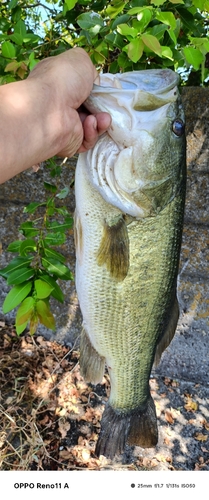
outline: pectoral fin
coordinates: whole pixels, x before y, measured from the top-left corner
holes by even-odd
[[[176,329],[179,316],[179,308],[177,298],[175,297],[174,303],[171,311],[170,318],[169,322],[162,337],[161,337],[156,349],[154,363],[153,365],[155,369],[156,368],[160,362],[161,356],[164,350],[167,348],[174,336]]]
[[[115,220],[111,223],[105,223],[104,228],[102,240],[99,249],[97,256],[97,262],[99,266],[106,265],[106,266],[112,277],[116,278],[119,282],[120,281],[124,280],[127,275],[129,267],[129,241],[127,227],[124,219],[122,215]]]

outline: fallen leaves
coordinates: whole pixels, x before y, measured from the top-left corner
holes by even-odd
[[[195,439],[199,441],[203,442],[207,441],[208,437],[208,436],[202,433],[199,433],[195,435]]]
[[[198,403],[192,399],[190,395],[189,395],[187,396],[186,397],[186,404],[184,406],[185,409],[190,412],[196,412],[198,409]]]
[[[108,400],[110,389],[109,379],[106,373],[101,383],[95,387],[86,383],[80,375],[79,362],[79,352],[46,340],[40,336],[31,337],[27,335],[17,338],[12,328],[0,323],[0,430],[0,443],[1,453],[0,466],[2,470],[96,470],[124,468],[128,470],[175,470],[177,457],[181,452],[181,439],[184,440],[184,456],[180,464],[180,470],[188,459],[190,442],[192,451],[198,449],[198,454],[195,458],[193,470],[209,470],[209,458],[208,441],[209,423],[201,412],[201,404],[195,401],[195,396],[180,390],[179,382],[170,378],[158,379],[152,378],[150,384],[158,418],[160,440],[156,450],[144,450],[144,456],[134,456],[134,450],[129,450],[126,463],[119,456],[112,462],[104,457],[95,457],[95,446],[101,426],[101,420],[105,402]]]
[[[177,419],[180,413],[178,410],[172,408],[170,409],[166,409],[165,412],[165,419],[168,423],[173,424],[175,420],[176,419]]]
[[[17,339],[12,329],[7,328],[4,336],[0,336],[0,383],[1,387],[0,400],[3,404],[0,414],[0,439],[2,455],[1,466],[4,470],[69,470],[77,468],[84,468],[98,469],[101,464],[100,460],[94,457],[94,450],[100,428],[100,422],[103,409],[102,398],[106,393],[109,383],[107,378],[103,379],[100,396],[100,385],[97,386],[97,392],[93,392],[91,385],[85,383],[80,374],[78,361],[79,353],[68,349],[53,342],[46,341],[43,337],[31,337],[27,335]]]

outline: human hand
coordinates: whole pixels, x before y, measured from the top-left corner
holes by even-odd
[[[56,124],[54,123],[55,128],[61,127],[59,132],[60,140],[60,144],[55,154],[62,157],[68,157],[72,156],[76,153],[84,152],[93,147],[101,134],[105,132],[110,125],[111,119],[110,114],[101,112],[94,115],[90,114],[81,106],[90,93],[94,82],[99,83],[99,77],[93,64],[87,53],[82,48],[73,48],[57,56],[48,58],[38,63],[29,76],[30,81],[35,80],[40,84],[45,87],[51,96],[50,102],[56,109],[56,113],[51,113],[51,119],[56,116]]]

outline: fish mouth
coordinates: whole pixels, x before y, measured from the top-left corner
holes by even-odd
[[[168,69],[153,69],[149,70],[145,70],[135,71],[125,73],[117,74],[109,74],[111,73],[100,74],[100,85],[94,84],[93,89],[94,93],[102,91],[105,86],[105,92],[112,92],[113,88],[116,93],[122,90],[134,91],[134,93],[137,89],[155,94],[163,94],[169,91],[179,83],[179,75],[173,71]]]
[[[153,69],[151,70],[143,70],[124,73],[114,74],[107,73],[99,75],[100,81],[99,85],[95,84],[89,97],[85,102],[87,109],[92,112],[105,111],[110,111],[106,106],[105,100],[111,98],[117,102],[127,102],[128,106],[134,110],[139,111],[150,111],[161,107],[168,103],[175,102],[178,94],[177,88],[179,81],[179,75],[170,69]]]

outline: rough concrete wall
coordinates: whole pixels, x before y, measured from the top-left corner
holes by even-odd
[[[183,237],[179,277],[178,292],[181,313],[175,337],[169,347],[163,355],[158,371],[162,372],[166,370],[166,374],[172,378],[179,377],[205,383],[209,373],[209,231],[209,131],[208,127],[209,119],[209,89],[194,87],[185,87],[182,92],[182,96],[186,118],[187,152],[187,190]]]
[[[181,311],[177,332],[170,346],[166,351],[157,370],[162,372],[166,369],[167,376],[177,377],[181,374],[187,379],[188,373],[191,381],[193,373],[195,381],[205,380],[205,374],[209,372],[209,254],[208,250],[209,240],[208,230],[209,222],[209,170],[208,166],[209,136],[208,128],[209,118],[209,89],[195,88],[183,88],[182,95],[186,118],[188,180],[184,230],[182,246],[178,293]],[[22,210],[25,205],[32,201],[42,201],[44,196],[43,183],[43,176],[48,179],[47,171],[32,172],[28,171],[19,175],[0,186],[0,239],[2,246],[0,258],[0,267],[6,266],[12,255],[5,252],[7,245],[13,240],[18,238],[18,226],[23,220]],[[66,343],[71,346],[79,336],[81,327],[81,316],[75,290],[74,282],[63,282],[62,287],[65,294],[65,302],[62,306],[54,300],[52,308],[56,316],[57,330],[53,333],[40,325],[38,332],[51,339]],[[74,272],[75,261],[73,235],[71,231],[63,250],[67,258],[68,263]],[[73,178],[75,169],[75,160],[71,160],[63,169],[63,184],[69,185]],[[0,285],[0,307],[8,291],[5,281],[1,278]],[[72,188],[66,203],[72,214],[74,210],[74,193]],[[6,320],[11,323],[14,319],[14,311],[6,316]],[[4,318],[0,310],[0,319]]]

